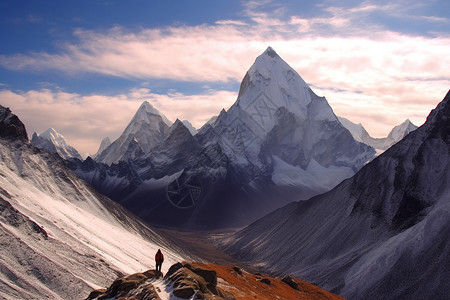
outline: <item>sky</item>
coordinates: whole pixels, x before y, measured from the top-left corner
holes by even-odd
[[[25,123],[29,136],[34,132],[41,133],[51,127],[57,130],[84,156],[95,153],[104,137],[118,138],[143,101],[147,101],[174,122],[177,118],[190,121],[197,129],[224,108],[228,109],[236,100],[241,80],[256,58],[270,45],[304,79],[318,96],[325,96],[336,114],[363,125],[373,137],[385,137],[394,126],[409,118],[416,125],[423,124],[428,114],[444,97],[450,87],[450,0],[408,0],[386,1],[323,0],[313,1],[292,0],[278,1],[202,0],[58,1],[54,0],[42,1],[2,0],[0,6],[0,104],[8,107]]]

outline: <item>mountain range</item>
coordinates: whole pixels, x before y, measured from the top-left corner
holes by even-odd
[[[181,120],[170,125],[165,116],[147,102],[143,103],[120,137],[95,156],[84,161],[72,161],[71,168],[98,190],[126,207],[150,224],[179,228],[206,229],[234,227],[246,225],[265,214],[294,200],[305,199],[329,190],[346,178],[350,177],[366,163],[375,157],[375,149],[356,140],[337,118],[325,98],[317,96],[305,82],[270,46],[255,62],[244,76],[235,104],[202,127],[194,136]]]
[[[425,124],[408,135],[365,166],[353,177],[346,180],[330,191],[305,201],[294,202],[262,218],[241,231],[219,242],[229,253],[240,259],[251,262],[267,271],[293,274],[349,299],[447,299],[450,294],[450,285],[447,278],[450,270],[450,91],[441,103],[430,113]]]
[[[343,117],[338,117],[343,126],[347,128],[355,139],[356,140],[371,146],[379,151],[385,151],[404,137],[411,132],[417,129],[417,126],[415,125],[408,119],[399,125],[395,126],[388,135],[387,137],[383,138],[373,138],[366,130],[361,123],[356,124]]]
[[[22,122],[7,108],[0,106],[0,224],[1,255],[0,260],[0,299],[97,299],[184,299],[198,298],[207,299],[230,299],[253,297],[264,299],[310,297],[317,299],[342,299],[311,284],[292,277],[274,278],[264,274],[252,274],[237,266],[231,267],[194,262],[188,263],[180,261],[199,257],[188,253],[187,249],[192,249],[192,245],[179,246],[179,241],[172,236],[167,238],[144,224],[132,214],[113,201],[98,193],[68,169],[60,156],[35,147],[28,142],[28,135]],[[151,269],[153,255],[159,247],[164,250],[163,274]]]
[[[388,138],[370,146],[364,128],[337,117],[324,97],[317,96],[299,75],[270,46],[255,62],[244,76],[235,104],[212,119],[197,131],[185,121],[177,120],[173,123],[147,102],[143,103],[120,137],[116,141],[104,140],[97,154],[84,160],[76,156],[62,136],[52,129],[39,135],[34,134],[30,144],[24,124],[8,108],[0,107],[0,299],[78,299],[94,290],[88,298],[150,297],[151,292],[164,299],[196,294],[214,298],[261,297],[265,299],[307,297],[330,299],[335,297],[285,274],[296,276],[349,299],[445,299],[449,296],[450,236],[450,92],[430,114],[425,124],[416,129],[408,120],[393,130]],[[207,258],[237,262],[252,269],[252,274],[238,266],[230,267],[181,262]],[[163,269],[167,279],[151,269],[154,254],[159,247],[165,255]],[[228,229],[226,233],[207,234],[204,230]],[[234,258],[211,246],[211,242]],[[230,226],[242,228],[229,233]],[[265,272],[284,279],[267,276]]]

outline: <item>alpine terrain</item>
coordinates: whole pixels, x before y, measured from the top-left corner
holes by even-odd
[[[245,299],[249,297],[264,299],[282,298],[287,299],[342,299],[337,296],[291,276],[285,276],[281,279],[261,274],[252,274],[236,266],[231,267],[195,262],[181,263],[185,258],[198,258],[185,250],[194,248],[173,237],[166,238],[152,230],[115,202],[97,193],[68,169],[60,157],[30,145],[24,125],[8,108],[0,106],[0,241],[1,246],[0,267],[0,299],[120,299],[126,298],[141,299]],[[162,273],[152,269],[154,254],[158,248],[162,249],[163,257]],[[182,122],[176,121],[177,126],[181,126]]]
[[[81,160],[82,158],[76,149],[68,144],[63,135],[59,134],[54,128],[50,128],[45,131],[39,135],[33,133],[31,141],[30,141],[32,145],[38,148],[43,149],[49,152],[53,153],[57,153],[61,158],[66,159],[76,158]]]
[[[98,193],[68,168],[60,157],[29,145],[26,129],[20,120],[7,108],[0,106],[0,283],[0,299],[80,299],[87,296],[92,289],[108,285],[119,276],[149,269],[154,263],[153,256],[158,248],[162,249],[166,257],[166,264],[162,266],[164,272],[175,262],[191,257],[151,229],[115,202]]]
[[[270,47],[259,56],[244,77],[236,102],[227,111],[223,110],[217,118],[213,118],[196,133],[188,124],[179,120],[172,124],[158,111],[147,102],[143,103],[121,136],[93,159],[89,157],[84,162],[73,160],[70,165],[78,174],[98,190],[125,206],[150,224],[197,229],[209,229],[242,226],[293,200],[305,199],[331,189],[345,179],[350,177],[375,156],[375,149],[355,140],[347,129],[341,124],[324,97],[317,96],[299,75]]]
[[[235,257],[250,261],[264,269],[277,273],[288,273],[298,276],[349,299],[447,299],[450,294],[449,276],[450,272],[450,91],[444,99],[429,115],[424,125],[412,132],[364,167],[354,176],[326,193],[307,200],[290,204],[260,219],[223,242],[222,246]]]
[[[386,150],[399,141],[408,134],[413,131],[418,128],[408,119],[401,124],[394,127],[386,138],[375,138],[371,137],[364,127],[360,124],[356,124],[342,117],[338,117],[343,126],[347,128],[355,139],[356,140],[371,146],[377,150],[381,152]]]

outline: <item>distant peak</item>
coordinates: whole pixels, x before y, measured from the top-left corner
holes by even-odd
[[[144,102],[140,105],[145,107],[149,107],[153,108],[153,106],[147,101],[142,101]]]
[[[138,110],[139,111],[144,111],[152,113],[154,113],[158,114],[160,112],[154,108],[148,101],[144,101],[140,106]]]
[[[402,124],[412,124],[412,123],[408,117]]]
[[[165,124],[170,127],[172,123],[166,116],[157,109],[152,106],[148,101],[143,101],[132,120],[138,121],[139,120],[148,120],[148,115],[150,114],[162,116],[161,117]]]
[[[53,128],[49,128],[42,133],[40,134],[43,135],[48,135],[54,133],[52,134],[56,134],[58,132]]]
[[[49,128],[43,132],[39,135],[39,137],[44,138],[50,140],[53,138],[51,137],[63,139],[65,138],[53,128]]]
[[[266,54],[270,56],[271,57],[278,57],[278,55],[274,49],[273,48],[269,46],[265,51],[264,54]]]

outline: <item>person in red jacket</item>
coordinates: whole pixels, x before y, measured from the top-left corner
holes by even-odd
[[[164,258],[164,257],[160,249],[159,248],[155,256],[156,267],[156,271],[157,271],[161,272],[162,262],[163,264]]]

